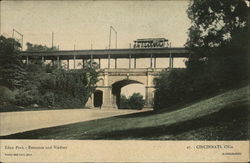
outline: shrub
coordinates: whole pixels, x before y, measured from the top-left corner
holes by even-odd
[[[41,97],[42,101],[41,99],[40,105],[41,104],[45,106],[53,106],[55,103],[55,94],[53,92],[49,91],[47,92],[43,95]]]
[[[15,97],[14,105],[15,104],[21,106],[28,106],[37,102],[34,102],[34,96],[33,96],[31,91],[25,91],[22,89],[16,91],[17,93]]]
[[[199,69],[195,72],[188,69],[174,69],[170,71],[164,71],[158,76],[160,77],[154,79],[156,89],[155,93],[154,102],[154,106],[155,110],[167,108],[174,105],[181,104],[189,103],[195,100],[200,100],[198,99],[206,98],[214,94],[218,93],[222,91],[236,86],[241,82],[235,84],[229,73],[225,73],[224,75],[218,76],[218,71],[211,69],[215,67],[204,67]],[[238,78],[240,82],[241,80],[240,79]]]
[[[22,106],[28,106],[34,104],[38,104],[44,106],[68,106],[66,107],[84,106],[90,96],[95,91],[95,86],[98,80],[98,72],[95,70],[99,67],[96,62],[88,62],[83,69],[73,70],[67,70],[49,65],[43,65],[40,59],[36,60],[32,58],[28,65],[22,63],[20,55],[19,56],[20,44],[12,38],[5,38],[4,36],[0,36],[0,85],[5,86],[2,90],[0,87],[0,104],[8,102]],[[57,49],[53,48],[49,48],[45,46],[35,45],[28,43],[28,51],[52,51]]]
[[[129,109],[130,108],[128,99],[127,98],[125,95],[121,95],[120,100],[119,109]]]
[[[133,95],[128,98],[128,102],[131,109],[142,109],[144,107],[145,101],[143,98],[143,96],[139,93],[133,93]]]
[[[155,95],[155,99],[154,106],[155,104],[155,109],[159,109],[165,107],[170,106],[184,100],[188,92],[194,92],[193,87],[189,87],[191,82],[188,77],[187,77],[185,69],[176,69],[169,72],[167,71],[162,72],[159,77],[155,79],[156,90]]]
[[[93,68],[85,67],[84,69],[67,71],[63,69],[55,68],[49,66],[42,66],[39,62],[30,63],[26,68],[27,73],[25,82],[27,83],[20,89],[18,89],[16,97],[15,104],[23,106],[27,106],[33,104],[38,104],[42,106],[73,107],[79,107],[79,106],[83,107],[86,102],[88,98],[95,89],[95,84],[98,80],[97,81],[98,72]],[[48,69],[50,70],[48,74]]]
[[[15,97],[15,93],[8,88],[4,86],[0,86],[0,105],[4,105],[12,102],[13,100],[14,102]]]
[[[72,96],[71,95],[66,93],[62,91],[56,91],[55,94],[55,101],[54,106],[65,107],[84,107],[84,103],[78,98],[76,98]]]
[[[145,101],[143,98],[143,96],[139,93],[133,93],[133,95],[127,98],[125,95],[121,95],[120,100],[119,110],[120,109],[142,109],[144,107]]]
[[[166,108],[170,106],[176,105],[181,103],[185,103],[193,101],[193,100],[201,98],[214,91],[213,82],[211,77],[209,73],[200,73],[192,74],[186,69],[174,69],[170,71],[165,71],[161,73],[159,77],[154,80],[156,86],[154,107],[156,110],[159,109]]]

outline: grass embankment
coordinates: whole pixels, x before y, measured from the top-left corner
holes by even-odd
[[[19,139],[144,139],[167,140],[245,140],[249,139],[248,127],[249,109],[249,86],[245,86],[245,87],[228,91],[224,93],[205,100],[204,100],[183,108],[175,108],[179,110],[157,113],[153,112],[139,113],[103,119],[73,124],[62,126],[36,130],[3,137],[2,138],[14,139],[18,138]]]

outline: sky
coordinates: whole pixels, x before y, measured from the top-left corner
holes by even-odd
[[[75,48],[76,50],[85,49],[90,49],[92,44],[92,49],[104,49],[108,47],[110,25],[117,31],[118,48],[129,48],[129,44],[135,40],[141,38],[156,38],[161,37],[169,39],[173,47],[183,47],[187,39],[190,22],[187,16],[186,11],[189,1],[187,0],[179,0],[177,1],[1,1],[1,26],[0,30],[1,34],[7,37],[11,37],[14,28],[24,36],[24,50],[26,47],[26,42],[50,46],[52,45],[52,31],[54,34],[54,45],[59,47],[60,50],[71,50]],[[157,61],[157,65],[160,67],[166,63],[169,63],[167,59],[162,59]],[[115,48],[115,34],[112,32],[111,44],[111,48]],[[183,66],[183,59],[175,60],[175,65]],[[146,60],[142,60],[137,62],[139,67],[145,65]],[[122,61],[121,66],[127,66],[126,61]],[[15,33],[14,37],[20,39],[19,35]],[[134,88],[131,84],[126,90]],[[125,91],[125,94],[131,94],[131,92]],[[102,61],[104,66],[107,61]]]
[[[74,49],[74,43],[76,49],[91,49],[91,41],[94,49],[105,49],[108,45],[109,29],[111,25],[116,29],[118,40],[118,48],[128,48],[130,43],[139,38],[164,37],[170,40],[173,46],[183,46],[187,38],[187,30],[190,24],[190,22],[186,14],[186,10],[189,2],[184,0],[182,1],[103,1],[20,1],[1,1],[1,33],[11,38],[13,28],[15,29],[24,35],[24,43],[29,42],[37,44],[41,44],[51,46],[51,40],[52,31],[54,34],[54,45],[59,45],[60,49],[65,50]],[[114,47],[115,36],[112,32],[111,47]],[[17,38],[19,36],[15,34]]]

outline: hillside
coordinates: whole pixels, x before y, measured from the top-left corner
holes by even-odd
[[[157,113],[153,112],[139,113],[121,116],[78,123],[68,125],[49,128],[26,132],[3,137],[1,138],[16,139],[96,139],[143,139],[166,140],[245,140],[249,139],[249,105],[249,85],[241,88],[228,91],[224,93],[205,100],[204,100],[183,108],[176,108],[176,111]]]

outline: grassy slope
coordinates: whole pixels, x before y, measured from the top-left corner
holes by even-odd
[[[127,115],[85,122],[62,126],[36,130],[12,135],[2,138],[43,139],[145,139],[176,140],[174,139],[183,140],[227,140],[233,140],[248,139],[248,128],[249,124],[248,118],[249,114],[249,86],[247,86],[242,88],[228,91],[222,94],[194,104],[184,108],[181,108],[175,111],[158,113],[138,113],[131,115]]]

